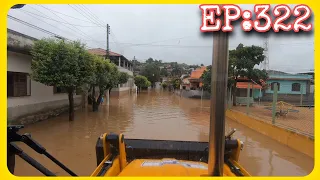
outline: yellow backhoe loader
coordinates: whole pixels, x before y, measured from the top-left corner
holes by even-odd
[[[99,176],[250,176],[248,172],[239,164],[239,156],[243,145],[241,141],[237,139],[231,139],[235,129],[225,136],[225,100],[227,88],[228,62],[228,33],[216,32],[214,36],[212,72],[211,108],[209,142],[176,141],[160,140],[134,139],[126,139],[123,134],[104,133],[97,139],[96,148],[97,167],[91,175],[92,177]],[[24,126],[8,126],[7,130],[8,140],[8,158],[7,162],[9,171],[14,174],[15,158],[17,155],[48,177],[56,175],[24,152],[15,143],[17,140],[23,142],[32,148],[37,152],[46,156],[67,172],[72,176],[77,176],[76,174],[52,156],[28,134],[20,135],[17,131]]]

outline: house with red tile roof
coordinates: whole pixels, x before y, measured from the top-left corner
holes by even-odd
[[[120,54],[115,52],[109,51],[109,58],[112,63],[116,64],[119,71],[128,73],[131,76],[133,76],[133,65],[132,61],[128,60],[127,58]],[[128,94],[131,91],[135,90],[135,87],[133,77],[132,77],[130,78],[129,78],[128,82],[124,84],[119,84],[117,88],[112,88],[111,92],[111,96],[112,95],[120,96],[124,94]],[[88,49],[88,51],[89,53],[97,55],[101,57],[106,58],[107,52],[105,49],[100,48],[97,48],[93,49]]]
[[[188,80],[190,83],[190,89],[194,89],[201,88],[203,84],[201,80],[201,77],[204,72],[207,68],[206,66],[201,66],[203,67],[200,67],[191,72],[191,74]]]

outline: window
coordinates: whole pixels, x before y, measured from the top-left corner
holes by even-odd
[[[66,89],[62,87],[58,87],[54,86],[53,88],[54,92],[54,94],[67,93]]]
[[[31,81],[30,77],[28,73],[14,72],[7,71],[7,97],[13,97],[30,96],[31,94]]]
[[[299,92],[300,91],[300,87],[301,87],[300,83],[293,83],[292,86],[292,91],[298,91]]]
[[[274,89],[274,85],[277,84],[278,90],[279,92],[280,90],[280,83],[276,82],[272,82],[274,83],[271,83],[271,88],[272,92]]]

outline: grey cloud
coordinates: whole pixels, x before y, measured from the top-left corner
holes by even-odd
[[[99,23],[106,25],[107,22],[111,27],[110,44],[111,50],[123,54],[129,59],[135,57],[140,60],[144,60],[151,57],[165,61],[176,61],[180,63],[195,64],[203,64],[207,65],[211,64],[212,52],[212,37],[203,37],[199,30],[201,22],[200,10],[198,5],[92,5],[74,6],[73,7],[81,8],[87,11],[89,9],[94,15],[100,19]],[[280,70],[294,72],[305,71],[314,68],[314,50],[313,46],[314,38],[313,34],[307,36],[294,34],[288,35],[282,35],[275,36],[273,34],[269,39],[269,54],[270,68]],[[28,5],[21,9],[10,10],[9,14],[30,23],[70,39],[77,39],[81,38],[88,46],[106,48],[106,29],[103,27],[76,27],[45,19],[33,15],[33,17],[22,11],[23,10],[49,17],[61,21],[65,20],[70,23],[84,26],[95,25],[59,14],[59,18],[48,10],[36,5]],[[235,24],[235,30],[230,37],[230,49],[234,48],[240,43],[247,45],[256,45],[263,46],[264,38],[256,33],[244,33],[240,27],[240,23]],[[46,37],[49,35],[8,19],[8,28],[18,31],[37,38]],[[43,6],[62,13],[88,21],[83,15],[67,5],[43,5]],[[159,42],[146,46],[134,46],[131,44],[142,44],[151,42]],[[253,9],[253,5],[239,5],[244,9]],[[173,45],[173,47],[165,47],[156,45]],[[209,46],[200,48],[191,46]]]

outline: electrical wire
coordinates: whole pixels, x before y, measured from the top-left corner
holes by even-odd
[[[65,14],[51,9],[41,5],[36,5],[39,6],[49,11],[50,11],[63,15],[68,17],[71,18],[75,19],[88,23],[96,24],[96,25],[100,26],[100,24],[94,23],[90,21],[88,21],[78,18]]]
[[[97,26],[90,26],[84,25],[74,24],[66,22],[59,21],[55,19],[49,18],[51,17],[47,17],[34,13],[32,13],[32,12],[21,9],[20,11],[31,14],[41,17],[45,19],[46,19],[60,23],[66,24],[74,26],[85,27],[99,27]]]
[[[55,37],[63,37],[57,34],[44,29],[29,23],[17,18],[10,15],[7,15],[8,18],[20,23],[30,27],[38,30],[45,33]]]
[[[71,25],[74,29],[73,29],[68,26],[65,26],[68,28],[72,30],[72,31],[79,32],[88,38],[94,40],[92,41],[96,42],[101,45],[98,41],[91,37],[87,34],[82,31],[82,30],[75,26]],[[50,11],[51,13],[55,15],[55,16],[68,23],[65,19],[62,18],[54,12],[52,11]],[[40,6],[42,6],[41,4]]]
[[[97,23],[95,22],[91,19],[91,18],[84,14],[84,12],[82,12],[82,10],[75,6],[76,7],[74,7],[69,4],[68,3],[69,7],[70,7],[76,11],[84,17],[93,23]],[[102,25],[101,27],[100,25],[100,28],[103,28],[105,30]]]
[[[79,5],[79,8],[81,8],[84,10],[82,11],[89,15],[92,19],[102,26],[105,26],[106,23],[101,20],[85,6],[83,5]]]
[[[37,30],[52,36],[53,37],[59,39],[63,39],[67,41],[74,41],[72,40],[71,40],[55,33],[44,29],[40,27],[34,25],[24,21],[18,18],[14,17],[10,15],[7,15],[9,19],[13,20],[29,27]],[[92,47],[85,45],[85,47],[89,48],[93,48]]]

